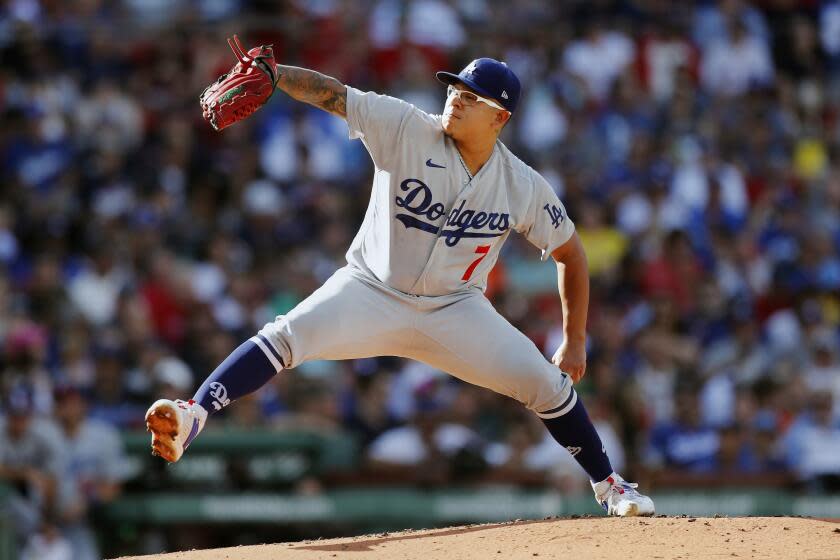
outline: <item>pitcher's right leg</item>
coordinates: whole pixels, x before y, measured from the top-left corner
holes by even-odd
[[[362,279],[346,267],[336,272],[328,281],[286,315],[278,317],[241,345],[215,369],[189,401],[161,399],[153,404],[146,413],[147,428],[151,431],[153,452],[171,462],[177,461],[204,426],[208,416],[221,410],[235,400],[260,388],[280,371],[314,359],[342,359],[405,354],[401,350],[412,342],[409,330],[411,309],[402,298],[383,288]]]

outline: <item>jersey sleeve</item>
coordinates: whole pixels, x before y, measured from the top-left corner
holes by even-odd
[[[542,251],[541,257],[543,261],[547,260],[553,251],[568,241],[574,233],[575,229],[574,224],[567,214],[564,206],[548,182],[541,176],[535,173],[534,189],[529,212],[529,220],[522,232],[527,240]]]
[[[362,140],[378,168],[385,169],[393,160],[400,138],[409,119],[414,111],[419,111],[412,105],[396,98],[371,92],[364,92],[347,86],[347,120],[350,138]]]

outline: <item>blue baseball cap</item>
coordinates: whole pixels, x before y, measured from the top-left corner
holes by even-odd
[[[449,72],[436,72],[436,78],[443,83],[449,85],[460,83],[468,86],[480,95],[496,100],[509,111],[513,112],[518,104],[521,88],[520,81],[510,68],[504,63],[491,58],[480,58],[474,60],[469,64],[457,75]]]

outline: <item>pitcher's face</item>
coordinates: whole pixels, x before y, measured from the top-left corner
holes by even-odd
[[[496,136],[510,117],[510,112],[504,109],[494,100],[482,97],[463,84],[455,84],[448,87],[448,93],[442,117],[443,128],[446,134],[456,140],[461,140],[489,135]]]

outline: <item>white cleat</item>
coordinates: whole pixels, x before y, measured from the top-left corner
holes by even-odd
[[[177,462],[181,457],[185,450],[203,428],[207,418],[207,411],[200,405],[194,401],[160,399],[151,406],[146,413],[145,418],[147,428],[152,434],[152,454],[159,456],[169,462]]]
[[[627,482],[617,474],[612,475],[602,482],[592,484],[596,500],[610,516],[630,517],[635,516],[652,516],[655,512],[654,504],[651,498],[640,493],[636,489],[639,484]]]

